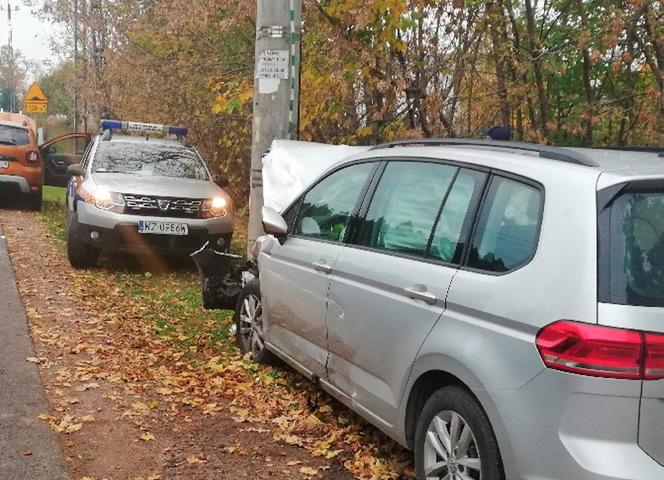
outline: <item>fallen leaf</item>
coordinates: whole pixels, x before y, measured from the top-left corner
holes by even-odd
[[[300,473],[307,476],[314,476],[318,474],[319,470],[318,468],[308,467],[301,467],[299,470]]]
[[[99,384],[95,382],[91,382],[76,387],[75,390],[79,392],[87,391],[87,390],[100,388]]]

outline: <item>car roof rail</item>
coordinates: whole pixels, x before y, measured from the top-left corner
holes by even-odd
[[[375,146],[370,150],[374,150],[404,146],[424,146],[433,147],[456,146],[471,146],[489,149],[503,150],[517,150],[537,153],[540,157],[589,167],[596,167],[599,165],[588,156],[578,152],[556,147],[522,142],[510,141],[447,138],[445,139],[423,139],[403,140],[395,141]]]
[[[619,151],[631,152],[644,153],[651,153],[658,154],[659,157],[664,157],[664,147],[648,146],[597,146],[591,148],[596,149]]]

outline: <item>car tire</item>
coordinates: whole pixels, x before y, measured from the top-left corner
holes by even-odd
[[[242,354],[250,353],[254,361],[259,363],[271,365],[276,362],[276,358],[265,346],[262,318],[262,303],[260,289],[260,283],[258,279],[248,281],[240,293],[236,307],[234,316],[234,320],[236,327],[236,342]]]
[[[72,267],[77,268],[90,268],[96,266],[99,258],[99,251],[89,246],[83,241],[76,214],[70,214],[66,233],[67,245],[67,253],[69,261]]]
[[[35,211],[42,211],[43,195],[43,191],[40,187],[39,190],[28,193],[28,206],[30,210]]]
[[[504,480],[504,476],[499,448],[491,425],[479,402],[465,389],[455,386],[439,389],[427,400],[417,422],[414,447],[416,475],[418,480],[441,478],[461,478],[489,480]],[[456,438],[454,445],[450,448],[452,432]]]

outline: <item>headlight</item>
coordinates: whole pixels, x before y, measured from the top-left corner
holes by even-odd
[[[113,192],[90,183],[83,183],[80,188],[80,192],[81,196],[86,203],[94,204],[98,208],[119,213],[123,213],[125,204],[123,196],[119,193]]]
[[[213,197],[215,198],[204,200],[202,207],[202,218],[209,218],[225,216],[227,213],[227,208],[228,204],[227,200],[223,197]]]
[[[110,210],[121,214],[124,210],[125,203],[122,195],[118,193],[109,191],[105,189],[101,188],[96,190],[94,194],[95,204],[97,207],[103,210]]]

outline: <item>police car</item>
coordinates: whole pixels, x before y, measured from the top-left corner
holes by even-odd
[[[101,252],[124,252],[139,255],[153,256],[190,254],[207,243],[222,251],[227,250],[233,233],[233,210],[231,198],[224,190],[229,181],[222,175],[213,178],[198,152],[186,142],[187,128],[154,124],[108,120],[101,120],[101,134],[90,143],[80,163],[68,167],[69,180],[67,191],[67,220],[66,224],[68,257],[72,267],[83,268],[94,266]]]

